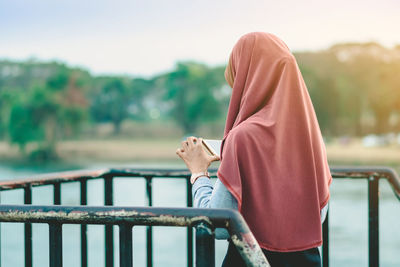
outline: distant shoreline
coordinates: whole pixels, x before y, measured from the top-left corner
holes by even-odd
[[[107,139],[105,140],[90,140],[62,141],[57,144],[57,151],[60,157],[59,163],[82,164],[101,162],[120,163],[138,163],[155,162],[177,164],[181,163],[175,152],[180,145],[180,140],[176,139],[142,139],[118,140]],[[341,145],[335,141],[326,145],[329,163],[334,164],[365,165],[372,165],[381,164],[395,166],[400,166],[400,146],[395,145],[379,147],[363,147],[359,140],[355,140],[348,145]],[[25,161],[19,152],[17,146],[11,146],[4,141],[0,143],[0,156],[2,163],[23,163]]]

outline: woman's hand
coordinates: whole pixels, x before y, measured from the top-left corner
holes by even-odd
[[[188,137],[186,140],[182,142],[182,147],[177,149],[176,153],[179,157],[183,159],[189,170],[193,173],[206,172],[211,163],[211,162],[220,160],[219,156],[211,156],[203,149],[202,144],[202,138]]]

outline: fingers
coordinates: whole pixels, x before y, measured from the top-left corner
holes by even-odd
[[[189,145],[187,141],[182,141],[181,144],[183,149],[186,149]]]
[[[176,153],[179,157],[183,159],[183,155],[184,151],[180,148],[179,147],[176,151]]]
[[[189,147],[192,147],[198,144],[197,139],[197,138],[192,136],[187,138],[187,142]]]
[[[221,160],[220,159],[220,157],[216,155],[212,155],[214,156],[211,156],[211,160],[210,161],[212,162]]]

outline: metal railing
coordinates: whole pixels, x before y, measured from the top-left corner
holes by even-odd
[[[7,222],[44,223],[49,224],[50,267],[62,267],[62,224],[92,224],[119,225],[120,267],[132,266],[133,262],[132,249],[132,228],[137,225],[168,226],[183,226],[196,228],[196,266],[208,267],[215,266],[214,243],[214,228],[226,228],[230,234],[231,239],[248,266],[269,266],[267,261],[256,240],[250,231],[241,215],[237,211],[229,210],[178,208],[134,207],[105,207],[59,206],[12,205],[0,205],[0,221]]]
[[[103,170],[89,171],[66,172],[34,177],[27,179],[0,182],[0,191],[18,189],[24,189],[24,206],[12,205],[0,205],[0,221],[19,222],[25,222],[24,237],[25,263],[26,267],[32,266],[32,228],[31,223],[40,222],[49,224],[50,238],[50,266],[59,266],[62,250],[53,245],[62,241],[61,226],[65,223],[81,224],[81,266],[86,267],[88,263],[87,250],[87,225],[96,222],[105,225],[105,265],[109,267],[114,265],[114,246],[113,225],[120,225],[120,258],[121,266],[132,266],[132,242],[130,233],[133,225],[147,225],[146,236],[147,266],[153,266],[153,234],[151,226],[158,225],[187,226],[187,261],[189,267],[193,266],[193,227],[196,227],[196,264],[210,264],[214,263],[213,228],[218,227],[224,227],[229,230],[232,240],[239,240],[235,244],[238,248],[252,253],[241,253],[242,257],[253,266],[257,266],[262,262],[258,244],[251,244],[253,238],[241,216],[236,212],[226,210],[178,209],[149,208],[153,205],[152,196],[152,178],[181,178],[186,180],[186,201],[187,207],[192,207],[191,185],[189,181],[189,173],[185,170],[105,169]],[[369,266],[379,266],[379,179],[386,179],[392,188],[395,195],[400,201],[400,179],[392,169],[383,167],[336,167],[331,169],[333,178],[367,179],[368,183],[369,214],[368,218],[369,232]],[[113,181],[115,177],[122,178],[141,178],[146,180],[146,195],[148,208],[108,207],[95,208],[82,206],[87,205],[87,180],[100,179],[104,180],[104,206],[113,206]],[[56,206],[32,206],[32,188],[38,186],[53,185],[53,205],[61,205],[61,184],[69,182],[80,182],[80,206],[76,207]],[[329,266],[329,213],[323,227],[323,267]],[[211,173],[215,178],[216,172],[212,169]],[[243,240],[250,240],[250,243],[242,243]],[[200,216],[202,220],[192,220]],[[204,258],[206,263],[200,261]]]

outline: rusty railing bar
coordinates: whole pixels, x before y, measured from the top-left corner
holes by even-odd
[[[150,175],[154,177],[163,177],[167,178],[170,177],[187,179],[190,174],[187,169],[164,169],[160,170],[150,169],[100,169],[102,170],[90,171],[76,171],[57,173],[52,173],[27,179],[3,181],[0,182],[0,191],[26,187],[29,183],[32,187],[61,182],[69,182],[78,181],[84,177],[92,179],[97,179],[102,178],[106,175],[109,175],[121,177],[142,177]],[[391,168],[378,166],[370,167],[350,166],[344,167],[338,166],[330,167],[333,178],[348,178],[357,179],[368,178],[372,175],[387,179],[393,190],[397,198],[400,200],[400,179],[396,172]],[[217,169],[211,168],[209,172],[214,177],[215,177]]]
[[[187,230],[187,266],[189,267],[193,267],[193,229],[190,227],[188,227]],[[191,190],[192,186],[190,182],[190,178],[188,175],[186,178],[186,192],[187,198],[186,203],[187,201],[187,207],[192,207],[193,205],[192,193]]]
[[[58,182],[53,185],[53,201],[54,205],[61,205],[61,184]]]
[[[153,230],[151,226],[147,226],[146,233],[146,244],[147,248],[146,252],[147,262],[147,266],[149,267],[153,266],[153,237],[152,239],[153,234]],[[147,204],[150,208],[153,204],[152,195],[152,176],[145,176],[146,184],[146,198]]]
[[[120,261],[120,267],[132,267],[133,265],[132,243],[132,226],[127,224],[121,224],[119,227],[119,241]]]
[[[81,224],[81,251],[81,267],[86,267],[88,266],[87,241],[87,225],[85,224]],[[80,205],[87,205],[87,179],[83,178],[85,179],[80,180]]]
[[[388,182],[398,200],[400,201],[400,179],[398,175],[394,169],[388,167],[376,166],[365,167],[355,166],[340,167],[336,166],[331,168],[332,176],[335,178],[341,178],[364,179],[364,178],[368,179],[372,176],[380,178],[380,179],[385,178]]]
[[[193,227],[202,222],[206,223],[214,228],[227,228],[233,243],[246,263],[250,266],[270,266],[257,242],[240,213],[236,211],[227,209],[203,209],[181,208],[136,207],[109,207],[105,206],[101,207],[77,206],[47,206],[25,205],[0,205],[0,222],[26,222],[58,224],[98,224],[117,225],[121,224],[140,225],[167,226],[189,226]]]
[[[72,172],[46,175],[40,178],[24,180],[0,182],[0,190],[9,190],[19,188],[24,188],[24,204],[31,204],[31,187],[52,184],[54,189],[54,205],[61,205],[61,183],[66,182],[80,181],[90,179],[96,179],[103,178],[105,185],[105,205],[112,202],[112,178],[116,176],[133,178],[150,177],[149,173],[152,173],[151,177],[176,178],[182,178],[186,179],[187,185],[187,205],[192,206],[191,186],[188,177],[188,170],[148,170],[144,169],[138,170],[126,169],[118,170],[110,169],[91,172]],[[379,222],[379,213],[378,209],[379,199],[379,179],[387,179],[396,197],[400,200],[400,180],[397,174],[393,169],[385,167],[333,167],[331,169],[333,178],[368,179],[369,197],[369,250],[374,252],[369,254],[369,258],[370,266],[377,266],[379,262]],[[25,266],[32,266],[32,229],[30,223],[25,223]],[[105,235],[106,263],[107,261],[107,247],[111,250],[112,263],[105,266],[113,266],[113,230],[111,225],[106,225],[105,230]],[[193,262],[193,229],[189,226],[187,238],[188,244],[188,266],[192,266]],[[148,266],[152,266],[152,238],[148,241],[152,236],[151,225],[147,229],[147,262]],[[325,260],[329,265],[329,245],[327,245],[325,240],[329,240],[329,228],[324,235],[324,240],[323,259],[325,267]],[[151,180],[150,187],[146,178],[146,195],[150,206],[152,205],[151,194]],[[87,246],[84,254],[84,245],[82,245],[82,266],[87,266]],[[81,242],[87,244],[86,233],[86,225],[81,225],[81,231],[85,233],[85,237],[82,236]],[[76,174],[90,173],[87,177],[76,176]],[[216,170],[210,170],[215,175]],[[327,221],[323,227],[328,227]],[[111,185],[106,183],[111,180]],[[86,265],[83,264],[85,258]],[[101,174],[103,176],[95,176]]]
[[[105,225],[105,266],[108,267],[113,267],[114,265],[114,241],[113,226],[111,225]],[[113,177],[115,176],[111,175],[108,174],[103,176],[104,180],[104,202],[105,206],[112,206],[113,204]]]
[[[63,262],[62,255],[62,224],[58,223],[50,223],[49,226],[49,251],[50,249],[49,255],[50,267],[62,267]]]
[[[325,220],[323,224],[323,235],[322,258],[323,263],[322,266],[325,267],[329,267],[329,207],[326,214]]]
[[[32,224],[30,223],[25,223],[24,226],[24,254],[25,267],[32,267]],[[32,189],[30,185],[29,185],[24,188],[24,204],[28,204],[26,205],[32,204]]]
[[[368,180],[368,211],[369,209],[368,224],[369,248],[368,247],[369,255],[369,267],[379,267],[379,177],[371,176]]]

